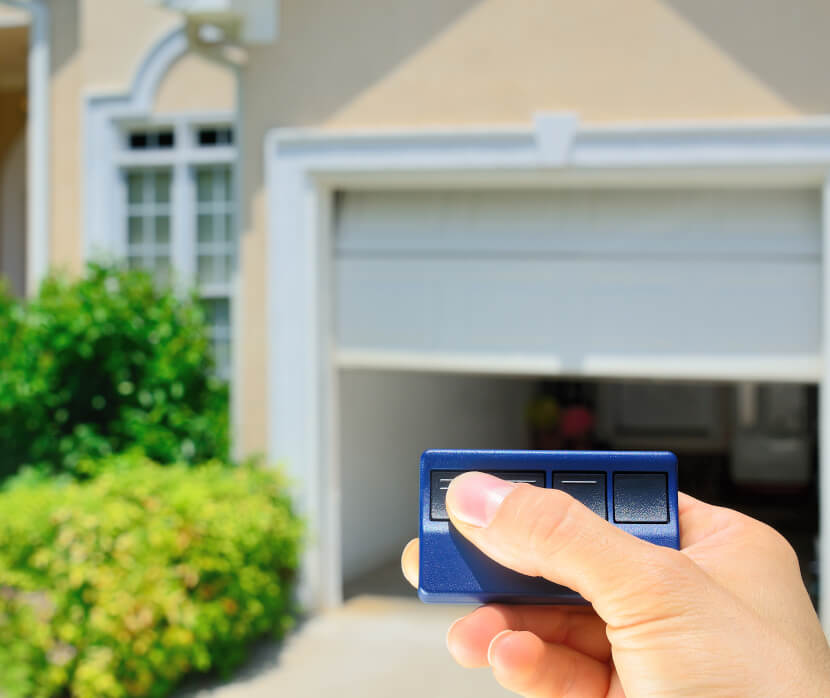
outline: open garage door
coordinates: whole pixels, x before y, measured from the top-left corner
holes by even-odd
[[[427,191],[374,191],[345,193],[338,197],[336,236],[336,318],[340,365],[615,376],[815,381],[819,374],[820,194],[806,190],[559,190]]]
[[[820,198],[818,192],[797,190],[656,190],[514,190],[427,192],[372,191],[343,193],[337,197],[335,250],[337,358],[340,364],[340,433],[342,568],[347,593],[352,579],[399,577],[396,557],[404,540],[418,532],[415,500],[418,455],[430,447],[528,447],[524,411],[535,377],[560,373],[587,377],[814,382],[819,377],[820,301]],[[732,463],[729,448],[720,444],[706,463]],[[661,444],[680,450],[688,424]],[[622,448],[657,445],[639,439],[608,442]],[[687,477],[691,483],[704,471],[694,466]],[[682,390],[673,392],[672,404],[685,401]]]

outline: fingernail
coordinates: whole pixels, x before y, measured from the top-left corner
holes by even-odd
[[[495,636],[492,639],[488,647],[487,653],[488,663],[489,665],[493,666],[494,662],[493,652],[495,645],[499,639],[503,637],[503,636],[512,632],[509,628],[500,632]]]
[[[476,472],[470,472],[457,477],[452,482],[447,493],[446,503],[448,508],[455,517],[462,522],[475,527],[485,527],[489,525],[505,497],[514,489],[516,485],[496,477]]]

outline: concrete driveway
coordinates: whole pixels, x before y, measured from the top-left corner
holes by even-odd
[[[229,683],[219,686],[194,686],[179,694],[181,698],[272,698],[276,696],[295,698],[426,698],[502,698],[510,694],[499,687],[492,678],[489,669],[463,670],[452,661],[445,647],[445,634],[450,622],[471,609],[445,606],[427,606],[412,598],[375,595],[363,595],[351,599],[343,607],[310,619],[285,641],[283,646],[267,645],[260,647],[251,662]]]

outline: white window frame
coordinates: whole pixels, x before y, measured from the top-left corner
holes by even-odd
[[[196,211],[196,171],[201,166],[225,165],[230,168],[233,182],[237,177],[237,150],[235,145],[199,146],[196,137],[201,126],[219,123],[234,126],[234,115],[210,113],[197,114],[172,117],[151,115],[139,121],[134,118],[117,121],[121,138],[113,158],[116,171],[115,189],[112,193],[112,208],[121,240],[110,248],[117,259],[125,259],[127,254],[127,207],[126,172],[138,169],[169,169],[171,173],[171,264],[174,282],[184,291],[198,287],[200,296],[207,298],[227,297],[232,299],[234,284],[233,277],[226,283],[197,286],[196,266],[197,250]],[[154,130],[162,128],[173,128],[175,142],[173,148],[130,149],[128,135],[137,130]],[[234,211],[235,226],[238,232],[238,211]]]

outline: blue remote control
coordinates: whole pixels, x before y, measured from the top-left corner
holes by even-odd
[[[575,591],[540,578],[522,575],[506,568],[488,558],[464,538],[450,523],[445,504],[447,490],[453,478],[466,471],[482,471],[507,480],[566,491],[589,508],[618,527],[646,541],[677,549],[679,544],[677,490],[677,460],[674,454],[666,452],[514,451],[430,450],[422,455],[420,474],[420,568],[419,597],[428,603],[476,603],[572,604],[585,602]]]

